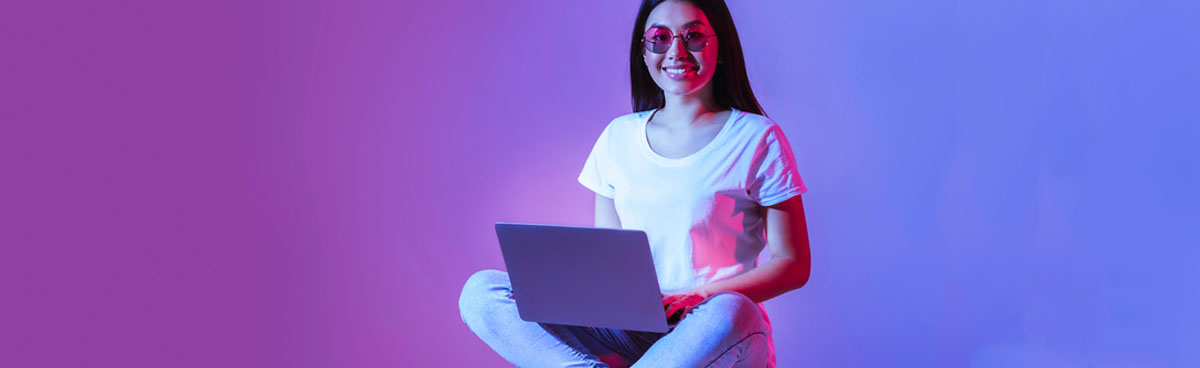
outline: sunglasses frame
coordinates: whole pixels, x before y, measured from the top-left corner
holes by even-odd
[[[705,34],[699,38],[703,39],[703,43],[698,49],[694,50],[688,46],[688,39],[685,39],[685,35],[695,28],[700,28],[704,31],[708,31],[707,27],[697,26],[691,26],[686,29],[684,29],[682,34],[677,34],[668,27],[659,26],[655,26],[647,29],[640,40],[647,51],[657,54],[664,54],[669,51],[671,46],[675,43],[675,39],[678,38],[683,45],[684,48],[691,52],[699,52],[705,49],[709,43],[709,38],[717,36],[714,34]],[[670,34],[670,40],[667,44],[667,48],[661,52],[655,52],[653,49],[653,42],[648,42],[645,37],[646,32],[647,33],[655,28],[664,29]]]

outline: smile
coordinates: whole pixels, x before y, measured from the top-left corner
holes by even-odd
[[[674,80],[679,80],[695,76],[697,71],[698,71],[698,67],[685,67],[679,68],[674,67],[670,68],[664,68],[663,70],[668,78]]]
[[[663,70],[669,73],[677,74],[681,74],[687,72],[695,71],[699,68],[695,67],[687,67],[683,68],[664,68]]]

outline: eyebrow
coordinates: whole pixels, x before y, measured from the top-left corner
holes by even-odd
[[[704,24],[702,21],[698,20],[694,20],[692,21],[687,23],[681,26],[680,28],[685,28],[692,25],[699,24]],[[650,25],[650,27],[658,27],[658,26],[670,28],[664,24],[659,23],[655,23]]]

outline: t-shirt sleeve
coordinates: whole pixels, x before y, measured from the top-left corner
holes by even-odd
[[[584,186],[602,196],[609,198],[613,198],[616,190],[610,181],[610,175],[608,170],[611,170],[612,162],[612,156],[609,149],[611,145],[609,141],[610,132],[612,124],[605,128],[595,143],[577,180]]]
[[[773,125],[764,135],[756,149],[754,164],[754,177],[748,190],[750,197],[765,207],[777,204],[797,195],[804,194],[807,190],[799,174],[795,158],[790,145],[779,126]]]

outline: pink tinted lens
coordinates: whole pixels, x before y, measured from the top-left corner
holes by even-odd
[[[699,26],[694,26],[683,31],[682,33],[685,45],[687,49],[693,52],[698,52],[704,49],[708,43],[709,37],[705,37],[709,34],[704,28]]]
[[[646,31],[643,37],[645,47],[650,51],[654,53],[665,53],[670,47],[673,40],[671,32],[665,28],[659,27],[652,27]]]

